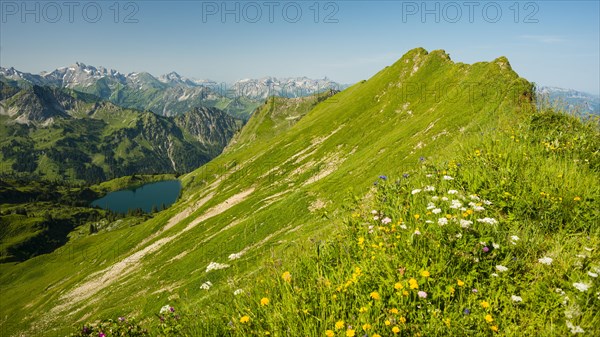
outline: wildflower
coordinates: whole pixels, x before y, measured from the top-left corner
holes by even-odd
[[[292,279],[292,276],[290,272],[289,271],[285,271],[282,275],[283,276],[281,276],[284,281],[290,283]]]
[[[372,326],[370,326],[372,325],[367,323],[363,325],[362,328],[365,332],[366,331],[370,329],[371,329]]]
[[[168,305],[166,305],[162,307],[161,308],[159,312],[160,314],[164,314],[169,312],[171,307],[171,306],[167,304]]]
[[[496,265],[495,267],[497,271],[502,272],[504,272],[508,270],[508,268],[504,266],[500,265]]]
[[[387,180],[387,176],[383,175],[381,175],[378,177],[382,180]]]
[[[477,219],[478,222],[483,223],[489,224],[491,225],[495,225],[499,222],[496,219],[487,217],[482,219]]]
[[[430,273],[426,270],[420,272],[421,276],[425,277],[429,277],[430,275]]]
[[[491,330],[495,332],[498,332],[499,329],[498,328],[496,325],[494,325],[490,327]]]
[[[590,277],[597,278],[598,276],[598,274],[591,271],[588,271],[587,273]]]
[[[485,245],[482,249],[484,253],[490,252],[489,251],[490,249],[486,246]]]
[[[464,286],[465,284],[462,280],[458,279],[457,280],[457,285],[460,287]]]
[[[377,334],[373,334],[372,337],[381,337],[381,335]]]
[[[581,292],[584,292],[588,290],[590,286],[590,285],[583,283],[573,283],[573,286],[578,290]]]
[[[267,306],[269,304],[270,300],[268,298],[264,297],[260,300],[260,304],[263,306]]]
[[[380,221],[384,224],[388,224],[392,222],[392,220],[388,217],[386,217]]]
[[[445,180],[454,180],[454,178],[450,176],[446,175],[444,175],[442,179]]]
[[[421,233],[417,227],[414,232],[415,235],[420,235]]]
[[[391,322],[389,320],[385,320],[384,324],[387,326],[391,325]]]
[[[404,296],[408,296],[409,294],[409,292],[405,290],[402,292],[403,297]]]
[[[431,199],[433,201],[438,201],[439,199],[439,197],[437,196],[432,196]]]
[[[520,240],[520,238],[518,236],[514,235],[510,237],[511,240],[511,244],[516,245],[516,242]]]
[[[224,269],[229,267],[229,265],[225,264],[218,263],[214,262],[212,262],[206,267],[206,271],[207,273],[213,270],[217,270]]]
[[[397,310],[399,309],[393,308],[388,311],[392,314],[398,314],[399,311]]]
[[[209,281],[208,281],[204,283],[200,286],[200,289],[207,290],[208,290],[212,287],[212,283]]]
[[[417,220],[421,217],[420,216],[419,214],[415,214],[414,216],[415,220]]]
[[[432,210],[433,215],[434,214],[437,214],[441,213],[442,210],[440,208],[436,208]]]
[[[473,223],[473,221],[461,219],[460,222],[461,227],[464,228],[469,228]]]
[[[404,173],[403,176],[403,178],[408,178],[409,176],[409,174],[408,173]]]
[[[243,255],[243,253],[242,252],[238,253],[230,254],[228,257],[229,260],[235,260],[241,258]]]
[[[243,292],[243,290],[242,289],[238,289],[234,291],[234,295],[236,296],[242,294]]]
[[[478,290],[475,288],[473,288],[472,291],[474,293],[478,293]]]
[[[451,201],[451,205],[449,207],[453,209],[458,209],[462,207],[462,203],[458,200],[454,199]]]
[[[418,294],[419,297],[422,298],[427,298],[428,294],[424,291],[419,291]]]
[[[250,317],[246,315],[242,316],[240,319],[240,323],[248,323],[250,321]]]
[[[441,226],[443,226],[447,224],[448,224],[448,219],[446,218],[439,218],[438,220],[438,224]]]
[[[345,325],[345,322],[342,320],[335,322],[335,328],[336,330],[343,329]]]
[[[500,245],[496,243],[492,243],[492,247],[495,249],[499,249],[500,247]]]
[[[361,245],[364,243],[365,239],[364,237],[360,237],[359,239],[358,237],[358,244]]]
[[[553,259],[549,257],[544,257],[539,259],[538,258],[538,262],[542,264],[549,265],[551,265],[553,261]]]
[[[419,193],[423,190],[419,189],[415,189],[411,191],[411,194],[414,195]]]
[[[395,325],[392,329],[392,331],[394,334],[398,334],[400,331],[400,329],[396,326]]]
[[[326,330],[325,334],[326,336],[327,337],[332,337],[336,334],[331,330]]]
[[[380,300],[381,298],[379,293],[375,291],[370,293],[370,297],[375,300]]]
[[[409,283],[410,289],[418,289],[418,284],[416,279],[412,278],[410,280],[409,278]]]
[[[586,333],[585,332],[580,326],[575,326],[569,321],[567,321],[566,324],[572,334],[582,333]]]
[[[520,302],[524,301],[522,299],[522,297],[516,295],[512,295],[511,298],[513,302]]]
[[[466,308],[463,310],[463,314],[465,315],[469,315],[471,313],[470,309]]]
[[[483,308],[486,309],[490,307],[490,305],[487,301],[483,301],[480,303]]]
[[[474,206],[473,209],[475,212],[481,212],[485,211],[485,208],[481,206]]]
[[[399,283],[395,283],[394,288],[397,290],[399,290],[403,288],[403,285],[402,284],[398,282]]]
[[[573,200],[576,201],[581,201],[581,197],[577,196],[576,197],[575,196]]]
[[[488,314],[485,316],[485,320],[489,323],[493,322],[493,320],[494,320],[490,314]]]
[[[368,311],[369,310],[365,307],[361,307],[359,310],[360,313],[363,313]]]
[[[354,337],[355,335],[355,330],[351,329],[348,329],[346,332],[346,337]]]
[[[423,189],[424,191],[431,192],[435,191],[435,187],[433,186],[425,186]]]

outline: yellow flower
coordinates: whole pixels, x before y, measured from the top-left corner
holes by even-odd
[[[403,296],[408,296],[409,294],[409,292],[405,290],[402,292]]]
[[[244,317],[243,315],[240,319],[240,323],[246,323],[250,321],[250,317],[246,315]]]
[[[415,214],[414,216],[415,220],[417,220],[421,217],[420,216],[419,214]]]
[[[361,307],[359,310],[360,313],[363,313],[368,311],[369,310],[365,307]]]
[[[399,320],[401,323],[406,323],[406,318],[404,317],[400,317]]]
[[[411,289],[417,289],[419,288],[416,279],[412,278],[409,281],[410,290]]]
[[[498,332],[499,329],[498,328],[496,325],[494,325],[490,327],[491,330],[495,332]]]
[[[363,325],[362,328],[365,332],[366,331],[370,329],[371,329],[372,326],[369,324],[367,323]]]
[[[268,298],[264,297],[260,300],[260,304],[263,306],[267,306],[269,303],[270,302]]]
[[[491,315],[489,314],[488,313],[485,317],[485,320],[489,323],[493,322],[493,319]]]
[[[455,290],[455,288],[454,287],[450,287],[449,290],[452,296],[453,294],[454,296]]]
[[[342,320],[335,323],[335,329],[338,330],[344,328],[345,324],[346,323]]]
[[[332,337],[336,334],[331,330],[326,330],[325,335],[328,337]]]
[[[381,298],[379,293],[375,291],[371,293],[370,292],[370,297],[375,300],[380,300]]]
[[[421,276],[425,277],[429,277],[430,275],[430,273],[426,270],[420,272]]]
[[[384,322],[386,326],[392,325],[390,324],[392,323],[388,320],[387,320]]]
[[[393,308],[388,311],[392,314],[398,314],[399,311],[397,310],[399,309]]]
[[[302,312],[305,314],[309,314],[309,310],[307,309],[302,309]]]
[[[372,337],[381,337],[381,335],[377,334],[373,334]]]
[[[445,217],[448,219],[451,219],[452,217],[452,215],[448,214],[447,213]]]
[[[281,276],[284,281],[290,283],[292,279],[292,276],[290,272],[288,271],[285,272],[281,275],[283,276]]]
[[[402,284],[398,282],[399,283],[395,283],[394,288],[397,290],[399,290],[403,288],[403,285]]]
[[[487,301],[483,301],[480,303],[483,308],[486,309],[490,307],[490,305]]]
[[[400,331],[400,329],[396,326],[395,325],[392,329],[392,331],[394,334],[398,334]]]
[[[581,201],[581,197],[577,196],[576,197],[575,196],[573,200],[576,201]]]
[[[361,245],[363,244],[365,240],[364,237],[360,237],[358,240],[358,244]]]
[[[270,335],[270,332],[269,331],[265,331],[264,334],[265,335]]]
[[[462,280],[458,279],[457,280],[457,285],[460,287],[464,286],[465,284]]]
[[[450,327],[450,319],[448,318],[446,319],[443,320],[443,321],[447,327]]]
[[[346,332],[346,337],[354,337],[355,335],[355,330],[351,329],[348,329]]]

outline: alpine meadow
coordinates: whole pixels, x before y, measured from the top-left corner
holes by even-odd
[[[581,42],[597,38],[586,27],[598,24],[598,4],[587,3],[581,7],[530,2],[541,9],[539,26],[512,23],[530,8],[526,3],[498,4],[511,19],[497,23],[447,22],[446,2],[379,4],[360,2],[280,3],[303,9],[294,24],[277,16],[248,21],[248,2],[183,2],[176,21],[167,10],[167,3],[117,2],[112,5],[84,1],[105,10],[97,28],[105,27],[122,62],[97,45],[97,56],[61,42],[59,47],[90,60],[109,59],[130,73],[80,63],[37,74],[25,72],[26,52],[42,47],[24,45],[22,63],[11,48],[19,27],[38,32],[77,28],[97,34],[89,22],[33,23],[26,11],[20,24],[12,13],[32,9],[18,2],[3,4],[0,85],[0,336],[203,336],[360,337],[413,336],[600,336],[600,117],[598,96],[590,93],[600,75],[589,64],[568,62],[573,77],[582,76],[581,87],[558,89],[548,71],[571,80],[559,69],[534,70],[550,61],[526,62],[529,49],[551,53],[579,40],[568,37],[582,31]],[[446,50],[408,47],[389,62],[366,51],[342,59],[334,49],[353,45],[346,40],[351,19],[363,30],[352,37],[369,48],[391,37],[384,29],[409,29],[417,36],[403,39],[428,47],[436,42]],[[212,81],[184,77],[175,72],[155,77],[168,55],[175,65],[248,77],[224,86]],[[535,29],[551,29],[542,20],[559,8],[592,16],[559,33],[540,38]],[[479,41],[479,28],[487,34],[502,27],[520,43],[517,51],[499,34]],[[346,81],[341,74],[351,68],[374,69],[367,79]],[[443,37],[444,29],[466,33],[474,44],[486,42],[485,47],[466,47],[454,36]],[[315,76],[310,67],[338,70],[342,81]],[[138,8],[140,23],[128,25],[117,21],[132,8]],[[588,50],[568,51],[573,58],[598,55],[600,48],[595,41]],[[58,50],[49,50],[47,63],[31,63],[31,69],[65,59]],[[387,6],[404,10],[395,23],[382,8]],[[429,19],[434,4],[440,5],[442,23]],[[187,36],[194,62],[188,63],[187,49],[176,46]],[[141,45],[153,33],[165,47]],[[465,50],[459,59],[446,51],[452,43]],[[193,6],[212,11],[190,20]],[[127,212],[97,202],[110,197]],[[482,58],[478,62],[459,62],[467,52]],[[47,21],[47,2],[34,3]],[[262,72],[263,66],[274,70],[266,77],[255,76],[253,71]],[[415,22],[410,11],[424,11],[422,22]],[[312,34],[310,49],[297,34]],[[126,66],[137,45],[135,69]],[[119,40],[121,33],[131,34],[129,45]],[[263,28],[273,30],[273,39],[260,34]],[[133,196],[147,205],[131,207]],[[168,192],[159,182],[176,182]],[[195,27],[202,27],[201,37],[192,38]],[[298,46],[287,43],[295,35]]]

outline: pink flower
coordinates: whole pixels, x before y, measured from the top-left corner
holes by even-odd
[[[422,298],[427,298],[427,293],[423,291],[419,291],[418,294],[419,297]]]

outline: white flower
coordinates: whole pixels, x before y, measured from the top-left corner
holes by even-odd
[[[591,271],[588,271],[587,273],[590,277],[597,278],[598,276],[598,274]]]
[[[438,201],[440,198],[437,196],[432,196],[431,199],[433,201]]]
[[[448,224],[448,219],[444,217],[445,218],[439,218],[438,220],[438,224],[441,226]]]
[[[538,262],[542,264],[549,265],[551,265],[553,261],[553,259],[549,257],[544,257],[539,259],[538,258]]]
[[[576,326],[571,323],[570,321],[566,321],[566,324],[572,334],[582,333],[586,333],[585,332],[580,326]]]
[[[404,224],[403,224],[399,226],[401,229],[407,229],[407,226]]]
[[[238,289],[236,290],[235,290],[233,294],[236,296],[242,294],[244,291],[242,289]]]
[[[380,221],[384,224],[388,224],[392,222],[392,220],[388,217],[386,217]]]
[[[423,189],[423,190],[428,192],[435,191],[435,187],[433,186],[425,186]]]
[[[448,189],[447,194],[451,195],[456,194],[459,192],[456,190],[449,190]]]
[[[200,289],[207,290],[208,290],[212,287],[212,283],[209,281],[208,281],[204,283],[200,286]]]
[[[473,223],[473,221],[461,219],[460,222],[460,226],[463,228],[469,228]]]
[[[493,277],[497,277],[500,276],[496,273],[492,273],[491,276]]]
[[[577,254],[576,257],[585,259],[586,257],[587,259],[587,256],[582,254]]]
[[[493,241],[492,246],[494,249],[499,249],[500,247],[500,245],[496,243],[495,244]]]
[[[593,248],[585,247],[584,246],[584,250],[588,251],[589,252],[593,251]]]
[[[561,295],[561,296],[566,294],[565,293],[561,288],[556,288],[555,291],[557,293]]]
[[[430,220],[426,220],[425,223],[430,224],[432,224],[434,222]]]
[[[477,219],[478,222],[482,223],[486,223],[492,225],[494,225],[498,223],[499,222],[495,219],[493,218],[489,218],[488,217],[481,219]]]
[[[492,205],[492,202],[487,200],[485,200],[482,202],[486,205]]]
[[[451,201],[451,203],[450,208],[455,209],[461,208],[462,207],[462,203],[458,200],[455,199]]]
[[[522,297],[516,295],[512,295],[511,298],[513,302],[520,302],[524,301],[522,299]]]
[[[432,210],[433,215],[434,214],[437,214],[441,213],[442,210],[440,208],[436,208]]]
[[[372,209],[371,214],[376,215],[374,214],[378,214],[378,211],[377,210],[373,210]]]
[[[435,209],[436,207],[436,205],[434,203],[430,202],[429,202],[427,208],[428,210]]]
[[[171,308],[172,307],[168,304],[162,307],[161,308],[159,312],[161,314],[167,313],[170,312]]]
[[[375,216],[374,215],[373,220],[377,221],[375,220],[379,220],[379,216]]]
[[[417,228],[414,232],[415,235],[420,235],[421,233]]]
[[[442,179],[445,180],[454,180],[454,178],[450,176],[446,175],[444,175]]]
[[[413,190],[412,190],[411,194],[414,195],[419,193],[423,190],[419,189],[415,189]]]
[[[497,271],[502,272],[504,272],[508,270],[508,268],[502,265],[496,265],[495,267]]]
[[[446,197],[442,197],[441,200],[446,201],[450,200]]]
[[[242,257],[244,253],[242,252],[238,252],[240,253],[234,253],[229,255],[228,258],[230,260],[234,260],[238,259]]]
[[[583,283],[573,283],[573,286],[578,290],[581,292],[584,292],[588,290],[590,286],[590,285]]]
[[[217,262],[212,262],[206,267],[206,271],[207,273],[213,270],[217,270],[224,269],[229,267],[229,265],[225,264],[215,263]]]
[[[481,206],[477,206],[477,205],[473,207],[473,210],[477,212],[480,212],[485,211],[485,208]]]
[[[462,233],[457,233],[456,236],[456,238],[460,239],[461,237],[462,239]]]
[[[433,175],[431,174],[427,174],[426,177],[429,178],[433,177]]]
[[[510,237],[511,240],[511,244],[516,245],[516,242],[520,240],[520,238],[518,236],[514,235]]]
[[[473,200],[478,201],[481,199],[476,195],[470,195],[470,199]]]

